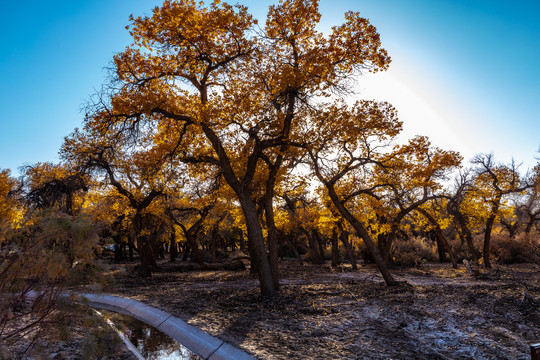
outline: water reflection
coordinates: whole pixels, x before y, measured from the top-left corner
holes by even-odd
[[[194,354],[175,340],[162,332],[132,317],[126,315],[109,312],[107,312],[107,316],[124,334],[134,345],[145,359],[152,360],[201,360],[201,358]]]

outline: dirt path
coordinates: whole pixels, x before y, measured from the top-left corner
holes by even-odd
[[[117,283],[105,291],[135,298],[161,308],[210,333],[262,359],[529,359],[529,344],[540,341],[540,267],[535,265],[514,265],[502,266],[474,278],[467,275],[464,269],[454,270],[448,265],[425,265],[420,269],[394,270],[396,277],[409,283],[401,287],[386,287],[374,268],[366,266],[355,272],[346,267],[333,270],[329,266],[299,265],[292,261],[284,261],[281,265],[282,276],[280,296],[271,302],[260,299],[257,279],[246,271],[182,272],[181,263],[172,264],[162,263],[162,270],[149,279],[141,279],[132,274],[130,268],[116,267],[115,278]],[[523,302],[525,291],[530,297]]]

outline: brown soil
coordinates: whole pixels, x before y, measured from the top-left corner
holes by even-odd
[[[183,263],[160,263],[161,269],[150,278],[142,279],[136,276],[132,265],[112,265],[112,272],[116,282],[104,292],[138,299],[166,311],[262,359],[529,359],[529,344],[540,342],[540,266],[528,264],[498,266],[490,271],[482,270],[479,276],[472,277],[467,274],[464,267],[454,271],[448,264],[427,264],[415,269],[393,269],[395,276],[408,284],[397,287],[386,287],[373,266],[361,266],[359,271],[352,271],[346,266],[336,269],[319,265],[299,265],[293,261],[285,260],[280,265],[282,280],[279,296],[273,301],[260,298],[257,277],[247,271],[187,271]]]

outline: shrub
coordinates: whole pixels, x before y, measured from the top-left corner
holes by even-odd
[[[437,261],[438,257],[437,252],[436,243],[423,237],[413,237],[407,240],[401,239],[395,239],[393,246],[393,261],[397,264],[405,266],[416,266],[429,261]]]
[[[97,235],[93,226],[83,217],[74,217],[55,212],[35,212],[28,215],[18,228],[11,228],[5,231],[6,236],[1,244],[0,251],[0,340],[12,342],[38,330],[40,326],[47,323],[56,308],[57,299],[67,286],[90,281],[88,277],[95,274],[94,250],[97,243]],[[34,291],[40,296],[27,296]]]
[[[510,238],[509,236],[502,234],[493,234],[491,238],[491,245],[490,252],[496,261],[501,264],[522,263],[533,263],[540,264],[540,237],[536,234],[528,234],[522,233],[514,238]]]

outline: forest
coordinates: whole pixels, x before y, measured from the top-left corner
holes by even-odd
[[[66,311],[59,297],[66,291],[106,292],[144,298],[179,314],[191,314],[197,325],[260,358],[379,358],[375,351],[349,344],[345,334],[335,335],[342,345],[331,345],[328,328],[317,336],[315,329],[331,315],[351,332],[376,332],[375,338],[383,338],[387,330],[371,325],[358,330],[356,311],[344,310],[344,299],[388,305],[386,317],[411,332],[412,317],[407,302],[422,292],[432,306],[450,309],[445,301],[477,311],[511,313],[525,325],[506,336],[489,334],[502,347],[473,344],[460,353],[460,342],[445,347],[419,335],[420,346],[403,339],[402,352],[381,352],[381,358],[527,358],[526,343],[540,342],[540,164],[525,170],[517,162],[501,163],[490,153],[480,153],[467,163],[457,151],[439,148],[423,135],[403,141],[397,109],[387,102],[359,99],[355,89],[363,74],[388,70],[391,60],[375,27],[358,13],[346,12],[344,22],[325,35],[315,29],[321,18],[317,0],[284,0],[270,7],[265,22],[259,24],[245,6],[216,1],[208,5],[190,0],[166,1],[148,16],[130,18],[128,28],[133,44],[114,56],[106,83],[86,103],[81,127],[65,137],[58,163],[45,162],[24,166],[18,179],[8,169],[0,170],[0,355],[47,327],[63,330]],[[269,332],[250,323],[246,334],[238,335],[227,312],[244,315],[258,324],[270,321]],[[35,291],[42,294],[30,301],[27,294]],[[413,352],[427,342],[429,351]],[[294,327],[304,321],[309,332]],[[389,342],[374,347],[394,348]],[[364,317],[375,319],[374,309]]]

